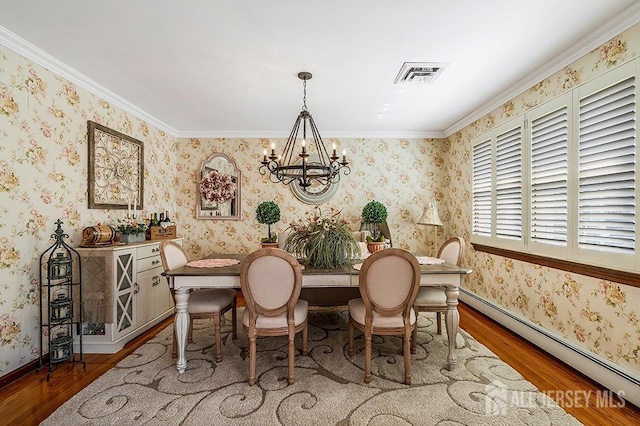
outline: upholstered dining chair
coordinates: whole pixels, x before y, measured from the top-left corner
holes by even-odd
[[[216,351],[216,362],[222,362],[221,341],[221,329],[222,315],[229,310],[232,309],[232,338],[237,339],[236,301],[237,293],[232,289],[196,289],[191,291],[187,309],[190,319],[187,342],[192,343],[193,319],[207,319],[212,318],[214,322]],[[182,246],[173,241],[163,241],[160,245],[160,251],[164,272],[186,265],[190,260],[189,256]],[[175,324],[174,325],[172,352],[172,357],[177,357],[177,342]],[[170,284],[170,289],[173,297],[176,293]]]
[[[436,312],[437,333],[442,335],[442,313],[446,314],[447,309],[446,296],[444,287],[420,287],[414,303],[414,308],[417,315],[421,312]],[[465,245],[464,239],[457,237],[453,237],[444,242],[440,248],[437,257],[444,260],[448,263],[459,266],[464,253]],[[417,329],[414,332],[412,349],[415,354],[415,348]]]
[[[246,257],[241,266],[240,281],[242,292],[246,305],[243,315],[243,327],[247,333],[249,342],[249,357],[250,367],[248,384],[254,386],[256,378],[256,340],[258,336],[288,336],[288,384],[294,384],[294,339],[296,334],[302,330],[302,355],[307,355],[307,328],[308,302],[299,298],[302,285],[302,268],[295,257],[282,249],[264,248],[253,252]]]
[[[349,321],[348,331],[349,335],[348,353],[350,357],[354,355],[353,343],[354,327],[364,332],[365,350],[364,358],[365,364],[365,372],[364,383],[370,383],[371,377],[371,367],[372,335],[401,335],[403,339],[403,347],[405,374],[405,384],[411,384],[410,343],[412,332],[416,325],[416,315],[412,307],[420,284],[420,267],[415,256],[405,250],[397,248],[388,248],[374,253],[365,260],[361,268],[359,276],[359,287],[362,298],[348,301]]]

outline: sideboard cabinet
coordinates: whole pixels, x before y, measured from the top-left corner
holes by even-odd
[[[161,275],[163,271],[159,250],[160,241],[145,241],[145,242],[96,248],[77,248],[83,270],[83,294],[84,322],[82,326],[84,353],[116,353],[129,341],[168,317],[173,313],[173,300],[165,278]],[[181,243],[181,239],[176,239],[177,243]]]

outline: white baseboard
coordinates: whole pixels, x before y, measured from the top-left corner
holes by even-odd
[[[461,288],[459,298],[463,302],[484,314],[582,373],[612,391],[617,393],[636,406],[640,406],[640,376],[622,368],[615,364],[536,324],[525,318],[503,308],[493,302],[475,294],[467,289]]]

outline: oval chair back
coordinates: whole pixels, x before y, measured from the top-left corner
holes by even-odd
[[[397,248],[391,248],[374,253],[366,259],[360,271],[359,280],[360,292],[368,314],[370,310],[385,316],[392,316],[401,313],[408,321],[411,308],[419,287],[420,277],[420,267],[414,255],[404,250]]]
[[[163,241],[160,245],[160,251],[164,272],[186,265],[190,260],[189,255],[181,245],[173,241]]]
[[[460,237],[452,237],[443,243],[439,250],[437,257],[444,260],[448,263],[459,266],[463,256],[465,247],[465,241]]]

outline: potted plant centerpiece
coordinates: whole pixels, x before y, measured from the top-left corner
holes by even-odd
[[[284,243],[284,248],[301,259],[301,263],[307,266],[324,269],[334,269],[345,265],[352,259],[358,259],[361,255],[359,246],[352,233],[346,226],[346,221],[339,219],[339,211],[332,209],[328,215],[323,215],[320,207],[316,206],[315,211],[307,214],[305,220],[291,223],[289,235]]]
[[[367,248],[371,254],[383,249],[386,241],[386,237],[381,232],[378,226],[386,221],[388,214],[386,207],[378,201],[372,200],[365,205],[362,211],[362,220],[371,234],[367,236]]]
[[[268,236],[261,239],[261,244],[263,248],[268,247],[273,247],[278,248],[279,244],[277,241],[277,233],[271,234],[270,225],[276,223],[280,220],[280,208],[274,201],[266,201],[259,204],[256,210],[256,218],[259,223],[268,225]]]
[[[128,243],[143,242],[146,240],[146,232],[147,228],[146,224],[127,221],[125,222],[119,222],[118,229],[120,233],[120,241],[124,243]]]

